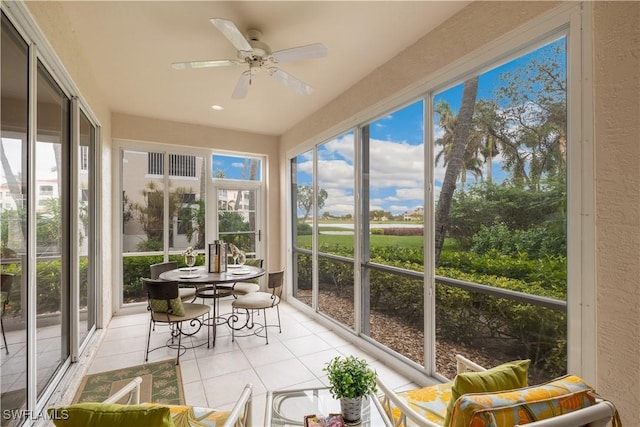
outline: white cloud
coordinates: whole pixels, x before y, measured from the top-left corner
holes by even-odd
[[[422,200],[424,196],[424,190],[421,186],[416,188],[400,188],[396,190],[396,194],[399,200]]]
[[[377,140],[372,140],[370,144],[370,162],[371,166],[370,175],[370,186],[378,188],[421,186],[423,181],[424,161],[424,156],[423,145],[411,145],[405,142],[397,142]]]
[[[320,161],[318,164],[318,184],[320,188],[328,189],[331,188],[353,188],[354,184],[354,169],[352,165],[340,160],[335,160],[331,161]]]

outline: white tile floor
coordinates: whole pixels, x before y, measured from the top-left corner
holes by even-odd
[[[397,390],[415,386],[410,381],[402,377],[380,362],[289,305],[282,303],[280,307],[282,322],[282,334],[275,327],[269,330],[269,344],[265,345],[265,340],[254,336],[238,338],[232,343],[230,331],[227,327],[219,327],[215,348],[204,346],[189,350],[180,359],[180,363],[186,402],[191,405],[230,410],[246,383],[253,383],[253,420],[255,426],[262,426],[264,422],[266,390],[323,386],[327,384],[326,376],[322,369],[331,358],[338,355],[354,355],[365,358],[390,386]],[[88,370],[89,374],[137,365],[143,363],[148,320],[148,313],[114,317],[108,327],[105,337]],[[175,358],[175,350],[160,349],[149,354],[149,362]],[[165,342],[169,333],[159,328],[152,335],[152,344]],[[230,312],[230,301],[222,301],[221,312]],[[277,322],[274,310],[267,312],[269,323]],[[201,341],[206,340],[206,332],[201,332]]]

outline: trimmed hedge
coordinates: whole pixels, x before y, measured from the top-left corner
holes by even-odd
[[[508,341],[519,357],[531,358],[533,365],[543,369],[553,376],[561,375],[566,370],[566,313],[532,305],[470,292],[450,286],[436,285],[436,325],[438,335],[452,341],[471,344],[491,340]],[[566,261],[558,257],[550,257],[545,260],[530,260],[521,256],[517,257],[478,255],[469,252],[443,253],[442,265],[436,269],[436,276],[453,278],[562,300],[566,299]],[[421,329],[424,323],[423,280],[374,269],[370,269],[370,306],[372,310],[382,311]],[[321,289],[329,289],[338,296],[352,297],[353,293],[353,264],[320,257],[319,276]],[[372,249],[372,262],[414,271],[423,271],[422,254],[420,250],[392,247]],[[298,289],[311,289],[311,256],[298,254],[297,271]],[[321,246],[320,251],[351,257],[352,249]]]
[[[61,289],[60,285],[61,281],[61,264],[60,260],[52,260],[48,261],[38,261],[36,265],[37,270],[36,275],[36,288],[37,296],[36,309],[38,314],[59,312],[61,308]],[[2,266],[2,272],[7,273],[11,273],[15,275],[9,298],[9,303],[6,309],[6,314],[9,316],[19,313],[22,309],[21,304],[21,292],[22,270],[20,263],[13,263]],[[88,276],[88,260],[85,258],[80,258],[80,306],[86,306],[87,302]]]

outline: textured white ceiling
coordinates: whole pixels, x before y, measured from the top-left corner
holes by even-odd
[[[111,111],[161,119],[276,135],[281,134],[298,122],[324,105],[468,4],[461,1],[290,1],[230,2],[208,1],[71,1],[61,2],[81,45],[82,54],[88,61]],[[319,42],[328,48],[328,57],[278,65],[285,71],[314,87],[312,96],[301,96],[264,72],[256,75],[245,99],[235,100],[230,97],[240,74],[247,66],[183,70],[173,70],[170,63],[182,61],[236,58],[236,50],[208,20],[215,17],[232,20],[243,33],[250,29],[262,30],[263,40],[273,51]],[[211,110],[213,103],[226,107],[223,111]]]

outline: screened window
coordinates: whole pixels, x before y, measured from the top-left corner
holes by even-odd
[[[455,353],[474,354],[492,366],[516,357],[532,359],[531,381],[538,383],[567,372],[567,249],[568,211],[567,160],[572,154],[573,142],[567,132],[567,38],[563,35],[479,74],[464,75],[467,80],[424,94],[416,101],[389,112],[291,159],[291,185],[294,282],[293,297],[397,355],[407,362],[450,378],[455,375]],[[432,131],[425,145],[425,127]]]

